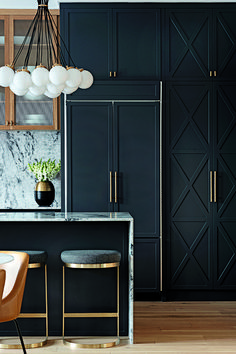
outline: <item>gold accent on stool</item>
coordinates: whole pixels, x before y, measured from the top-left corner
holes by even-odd
[[[94,317],[98,318],[113,317],[117,317],[120,315],[117,313],[67,313],[63,315],[65,316],[63,317],[67,318],[71,318],[78,317],[83,318]]]
[[[117,267],[119,266],[119,262],[115,262],[113,263],[105,263],[99,264],[101,263],[95,264],[84,264],[68,263],[64,263],[66,267],[71,268],[91,268],[89,269],[96,268],[110,268]]]
[[[86,264],[64,263],[63,268],[63,306],[62,313],[63,311],[62,318],[62,333],[63,343],[73,349],[80,348],[93,348],[93,349],[114,347],[120,343],[119,332],[119,270],[120,262],[115,262],[113,263]],[[66,313],[65,310],[65,267],[70,268],[84,269],[100,268],[100,269],[116,267],[117,269],[117,312],[105,313]],[[104,343],[96,343],[92,344],[84,343],[76,343],[74,339],[65,339],[65,318],[91,318],[89,317],[99,318],[97,317],[104,318],[117,318],[117,335],[115,339],[111,341]],[[86,337],[86,339],[90,339],[93,337]],[[78,339],[79,340],[83,339],[80,336]]]
[[[76,343],[72,340],[74,339],[66,339],[68,340],[63,339],[63,343],[68,346],[72,349],[81,348],[91,348],[95,349],[104,348],[108,348],[113,347],[119,344],[120,343],[120,339],[118,338],[113,341],[105,343],[87,344]]]
[[[17,317],[20,318],[45,318],[46,320],[46,334],[45,339],[41,340],[40,342],[25,344],[25,348],[27,349],[36,348],[42,347],[47,344],[48,340],[48,297],[47,292],[48,294],[47,279],[47,265],[43,263],[32,263],[27,265],[29,269],[33,269],[37,268],[44,267],[45,277],[45,313],[22,313]],[[21,344],[4,344],[0,343],[0,349],[18,349],[22,348]]]

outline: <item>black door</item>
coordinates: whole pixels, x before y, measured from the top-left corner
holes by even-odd
[[[110,211],[109,172],[112,168],[112,116],[111,105],[106,103],[93,103],[68,103],[68,187],[68,211]]]
[[[136,292],[158,292],[160,288],[160,257],[159,253],[160,219],[160,211],[159,207],[160,193],[159,179],[160,171],[160,162],[159,158],[160,150],[160,137],[159,103],[139,103],[115,103],[114,110],[115,124],[114,149],[114,161],[115,171],[118,171],[117,180],[117,203],[114,204],[117,211],[129,211],[134,218],[135,240],[134,254],[135,258],[135,273],[134,283]]]
[[[211,98],[209,85],[204,83],[180,84],[168,84],[167,91],[167,133],[166,137],[167,147],[166,153],[167,157],[165,170],[167,178],[166,191],[168,197],[165,201],[167,216],[166,224],[167,268],[167,289],[206,289],[212,287],[212,231],[211,227],[212,219],[212,204],[210,200],[210,187],[209,172],[211,168],[211,154],[212,156],[209,106]]]
[[[222,79],[230,81],[235,81],[236,75],[236,22],[235,20],[236,12],[235,8],[225,8],[221,9],[213,10],[214,26],[214,36],[213,41],[215,45],[213,56],[214,63],[213,66],[215,71],[216,79]]]
[[[236,99],[236,88],[234,83],[227,83],[220,83],[216,85],[214,92],[215,101],[214,122],[214,163],[215,185],[213,190],[214,200],[214,236],[213,240],[214,256],[214,287],[220,289],[236,289],[236,281],[235,277],[236,271]]]
[[[190,9],[186,8],[174,8],[170,10],[167,10],[165,32],[165,42],[166,44],[164,48],[165,52],[165,57],[164,61],[165,69],[165,78],[168,79],[184,80],[209,79],[210,71],[214,70],[212,67],[212,55],[213,41],[211,38],[211,10],[191,7]]]
[[[116,79],[143,80],[160,80],[161,74],[160,75],[161,66],[160,57],[161,59],[160,40],[160,11],[155,9],[121,9],[117,10],[113,9],[113,70],[116,74]]]
[[[104,8],[105,9],[79,8],[74,6],[65,10],[63,6],[61,13],[61,32],[67,46],[67,48],[71,56],[78,68],[83,68],[90,71],[96,80],[107,79],[109,78],[109,73],[112,67],[111,46],[112,37],[111,28],[111,10]],[[72,64],[68,57],[68,63]],[[67,53],[63,54],[67,57]]]

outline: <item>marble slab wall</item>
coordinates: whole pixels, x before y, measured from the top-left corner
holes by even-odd
[[[28,171],[28,164],[40,159],[47,160],[51,158],[52,160],[56,159],[56,163],[61,157],[61,139],[60,132],[56,131],[0,131],[0,209],[40,209],[40,208],[34,199],[34,190],[36,183],[34,175]],[[53,181],[55,189],[55,199],[50,209],[61,209],[61,179],[59,174]]]

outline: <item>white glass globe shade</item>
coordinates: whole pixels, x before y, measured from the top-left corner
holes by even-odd
[[[74,87],[78,86],[81,82],[82,78],[82,75],[79,69],[74,68],[70,68],[67,70],[68,74],[68,78],[66,82],[66,85],[69,87]]]
[[[14,84],[11,84],[10,87],[11,90],[15,95],[20,96],[24,96],[28,91],[28,89],[24,89],[22,90],[14,86]]]
[[[50,92],[47,90],[44,92],[44,95],[50,98],[56,98],[60,96],[61,92],[60,92],[56,94],[54,94]]]
[[[33,84],[37,86],[46,86],[49,81],[49,71],[44,67],[38,66],[40,67],[37,67],[32,71],[31,76]]]
[[[39,96],[43,94],[46,90],[46,86],[41,86],[41,87],[39,86],[33,85],[29,87],[29,92],[34,96]]]
[[[60,65],[55,65],[49,72],[49,79],[51,82],[52,83],[57,86],[58,85],[64,84],[67,81],[68,77],[68,72],[64,67]]]
[[[79,87],[79,86],[74,87],[70,87],[66,86],[63,90],[62,92],[65,94],[71,94],[76,91]]]
[[[14,76],[14,70],[8,66],[4,66],[0,68],[0,86],[7,87],[12,83]]]
[[[65,86],[65,84],[62,84],[57,86],[51,83],[48,83],[47,86],[47,91],[53,94],[54,95],[60,94],[64,88]]]
[[[86,89],[90,87],[93,83],[93,78],[92,74],[88,71],[86,70],[84,70],[80,73],[82,74],[82,78],[81,83],[80,82],[79,88],[84,89]]]
[[[29,72],[23,71],[19,71],[15,73],[13,80],[13,84],[15,88],[22,91],[24,90],[28,90],[28,89],[32,84],[32,82],[31,77]]]

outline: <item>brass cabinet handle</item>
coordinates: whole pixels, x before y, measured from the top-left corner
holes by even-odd
[[[214,171],[214,200],[215,204],[217,201],[216,186],[216,181],[217,180],[216,176],[217,178],[216,171]]]
[[[9,121],[7,120],[6,122],[6,126],[8,126],[9,125]]]
[[[112,71],[110,71],[110,77],[112,77]]]
[[[117,75],[116,71],[115,73],[114,71],[114,77],[118,76]]]
[[[212,204],[213,200],[213,188],[212,190],[213,185],[212,180],[212,171],[210,171],[210,201]]]
[[[110,171],[110,203],[112,203],[112,171]]]
[[[13,126],[13,121],[11,119],[10,124],[10,126]]]
[[[117,171],[115,171],[115,203],[117,203]]]
[[[213,73],[214,72],[210,71],[210,77],[212,77]]]
[[[217,72],[215,70],[214,72],[214,77],[218,76],[217,75]]]

